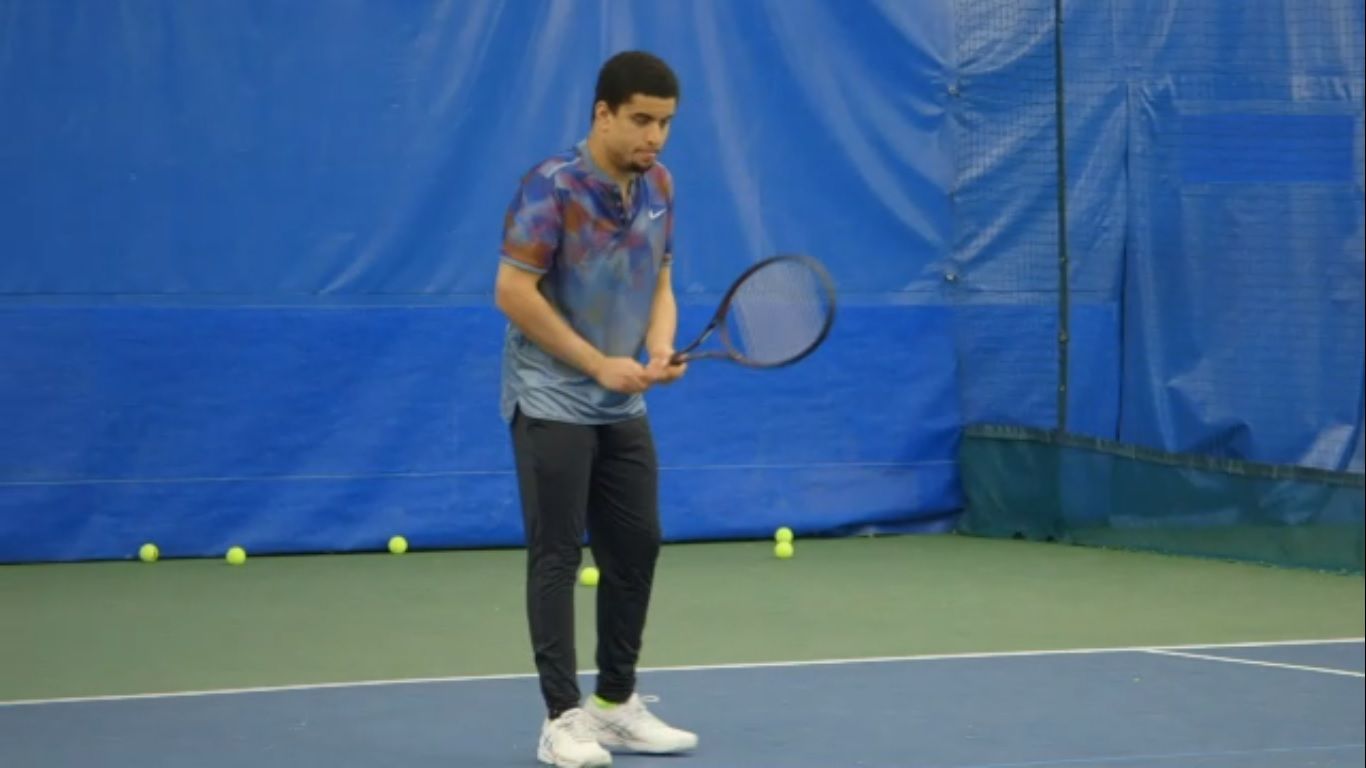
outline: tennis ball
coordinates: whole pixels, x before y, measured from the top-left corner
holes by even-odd
[[[779,541],[774,548],[774,555],[780,559],[788,559],[792,557],[795,551],[792,543],[788,541]]]
[[[775,540],[778,542],[792,542],[794,537],[793,531],[788,527],[784,526],[777,529],[775,533]]]
[[[229,564],[238,565],[245,563],[247,556],[245,550],[239,546],[232,546],[227,552],[226,559]]]
[[[600,578],[599,570],[593,566],[585,566],[580,573],[580,583],[585,586],[592,587],[598,585]]]
[[[408,549],[408,543],[403,536],[396,535],[390,538],[388,545],[389,551],[394,554],[404,554]]]
[[[149,543],[142,545],[139,551],[139,558],[144,562],[156,562],[159,558],[159,549],[156,544]]]

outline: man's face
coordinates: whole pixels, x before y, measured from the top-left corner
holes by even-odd
[[[652,167],[667,140],[671,123],[678,104],[676,98],[661,98],[639,94],[635,94],[613,112],[603,102],[599,102],[595,109],[604,146],[611,161],[619,172],[642,173]]]

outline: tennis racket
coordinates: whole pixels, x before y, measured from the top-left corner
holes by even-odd
[[[708,324],[692,343],[672,356],[672,365],[706,359],[724,360],[755,368],[774,368],[792,364],[811,354],[827,337],[834,321],[836,294],[833,280],[820,262],[807,255],[785,254],[767,258],[746,269],[731,286]],[[712,349],[701,349],[702,343],[714,337],[717,344]]]

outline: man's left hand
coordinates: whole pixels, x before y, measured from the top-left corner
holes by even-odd
[[[667,384],[677,380],[683,376],[687,369],[687,362],[671,366],[670,361],[674,353],[674,349],[669,347],[651,350],[650,359],[646,367],[647,373],[654,382]]]

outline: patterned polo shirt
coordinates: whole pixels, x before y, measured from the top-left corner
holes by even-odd
[[[634,179],[630,201],[623,201],[618,184],[593,162],[585,141],[536,165],[522,179],[505,215],[501,262],[544,276],[538,285],[543,295],[576,332],[605,355],[639,357],[643,348],[659,273],[672,257],[673,187],[670,172],[660,163]],[[503,418],[510,421],[516,408],[536,418],[584,424],[610,423],[642,415],[646,409],[642,394],[626,395],[605,390],[589,376],[549,355],[509,322],[505,335],[500,405]]]

